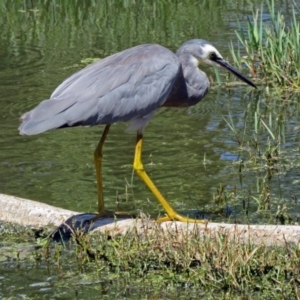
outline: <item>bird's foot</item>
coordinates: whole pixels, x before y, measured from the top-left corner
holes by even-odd
[[[162,217],[156,220],[157,223],[160,223],[168,221],[178,221],[188,223],[199,223],[203,224],[207,223],[207,220],[199,219],[194,219],[183,216],[177,213],[174,214],[172,214],[172,216],[167,215],[169,216]]]

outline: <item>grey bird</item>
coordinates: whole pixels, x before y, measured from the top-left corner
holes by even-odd
[[[203,222],[203,220],[191,219],[178,214],[161,194],[145,171],[141,160],[143,131],[157,109],[164,106],[171,107],[185,107],[194,105],[204,98],[209,90],[210,85],[207,75],[197,67],[201,63],[216,66],[220,66],[228,70],[240,79],[252,87],[256,88],[254,83],[225,61],[217,49],[207,41],[199,39],[194,39],[186,42],[179,48],[176,54],[162,46],[154,44],[146,44],[133,47],[105,58],[90,65],[70,76],[57,87],[49,99],[43,101],[33,109],[22,116],[19,130],[21,135],[32,135],[59,128],[81,126],[91,126],[105,123],[106,126],[94,154],[94,159],[96,170],[98,197],[98,211],[99,217],[111,215],[104,207],[102,179],[102,149],[111,124],[118,122],[130,122],[130,129],[137,131],[133,168],[162,205],[167,215],[157,221],[173,220],[195,222]]]

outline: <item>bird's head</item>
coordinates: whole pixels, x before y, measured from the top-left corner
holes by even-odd
[[[213,66],[218,67],[222,67],[229,71],[246,83],[256,88],[255,84],[253,82],[232,66],[226,61],[215,47],[207,41],[199,39],[193,39],[195,40],[190,40],[184,43],[177,51],[177,56],[188,55],[190,61],[188,61],[196,66],[200,64]]]

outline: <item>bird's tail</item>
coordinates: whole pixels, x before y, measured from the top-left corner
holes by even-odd
[[[72,105],[66,101],[61,101],[57,99],[49,99],[43,101],[36,107],[32,110],[22,115],[20,119],[22,123],[19,127],[19,131],[21,135],[33,135],[41,133],[49,130],[58,128],[66,126],[66,119],[63,112]]]

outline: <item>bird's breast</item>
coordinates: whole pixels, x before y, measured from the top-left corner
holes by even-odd
[[[186,107],[191,106],[196,104],[203,99],[209,90],[209,81],[202,81],[202,84],[198,85],[191,84],[183,79],[179,77],[175,83],[166,101],[162,106],[169,107]]]

